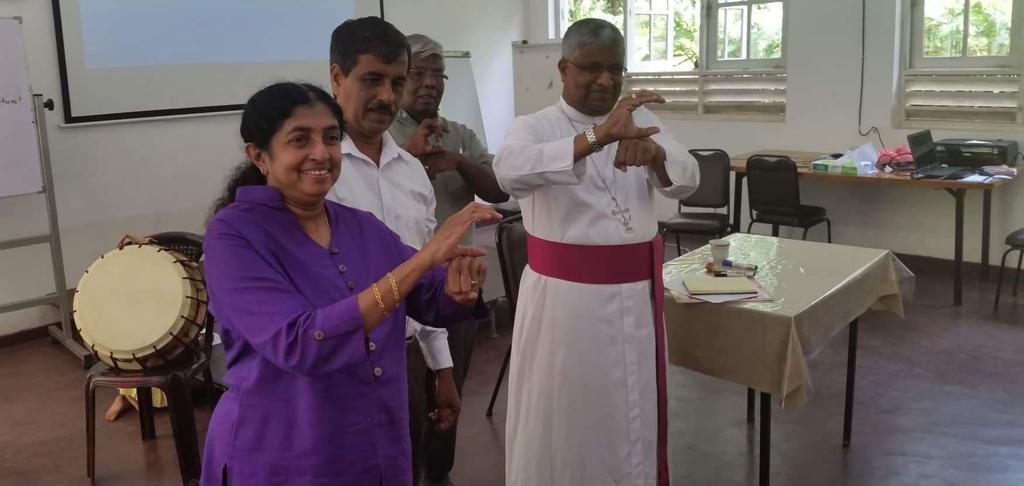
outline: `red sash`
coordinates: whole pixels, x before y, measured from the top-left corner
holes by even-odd
[[[588,284],[620,284],[651,280],[652,297],[655,320],[657,397],[658,417],[657,450],[657,486],[668,486],[670,482],[668,463],[667,438],[668,431],[667,414],[666,349],[663,315],[664,303],[664,287],[662,277],[664,250],[660,235],[648,242],[623,245],[579,245],[554,242],[528,235],[527,245],[529,266],[534,271],[542,275],[563,280]]]

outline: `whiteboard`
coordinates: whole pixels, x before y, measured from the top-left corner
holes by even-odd
[[[487,146],[481,110],[471,63],[471,57],[469,51],[445,51],[445,69],[448,79],[445,83],[445,90],[439,110],[446,119],[464,124],[474,131],[482,143]]]
[[[557,69],[557,64],[561,57],[561,45],[558,41],[534,44],[513,43],[514,94],[515,112],[516,116],[530,114],[552,105],[558,100],[562,90],[560,75]]]
[[[40,192],[43,188],[39,150],[34,122],[33,103],[28,78],[27,66],[20,18],[0,18],[0,197],[20,195]]]

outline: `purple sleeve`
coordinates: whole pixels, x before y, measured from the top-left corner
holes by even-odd
[[[260,255],[246,238],[228,224],[214,220],[208,227],[204,243],[206,277],[215,316],[222,324],[243,337],[259,354],[279,367],[306,376],[331,372],[366,360],[364,325],[356,294],[322,308],[315,308],[278,272]]]
[[[420,323],[433,327],[449,327],[466,321],[471,318],[483,318],[489,314],[481,296],[473,307],[469,308],[457,303],[447,295],[445,290],[447,274],[446,268],[438,266],[425,273],[416,286],[406,297],[407,314]],[[410,258],[416,251],[412,248],[404,245],[404,259]]]

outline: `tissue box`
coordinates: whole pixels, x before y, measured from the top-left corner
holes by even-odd
[[[821,172],[839,175],[850,175],[854,176],[858,175],[858,165],[849,160],[837,159],[839,160],[824,159],[823,160],[813,161],[811,165],[812,172]]]
[[[830,167],[834,161],[830,159],[824,159],[822,160],[812,161],[811,166],[811,170],[815,172],[830,172]]]

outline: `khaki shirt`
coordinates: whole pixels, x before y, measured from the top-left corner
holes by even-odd
[[[474,200],[474,194],[456,170],[439,173],[432,182],[436,199],[435,216],[438,224],[443,223],[448,217],[457,212]],[[439,121],[441,126],[447,130],[440,139],[439,143],[445,150],[460,153],[470,161],[490,167],[493,161],[493,157],[472,129],[462,124],[441,117]],[[402,109],[388,130],[398,145],[405,145],[419,124]],[[463,237],[463,244],[472,244],[472,229]]]

